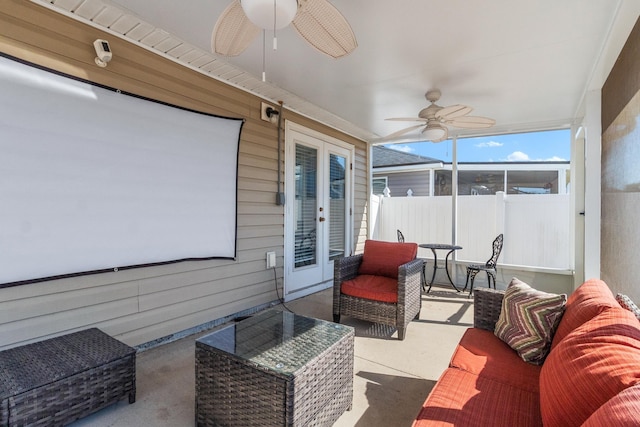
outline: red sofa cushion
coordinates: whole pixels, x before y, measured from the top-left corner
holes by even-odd
[[[398,299],[398,285],[397,278],[395,279],[383,276],[365,275],[360,275],[355,278],[341,283],[341,293],[355,297],[368,299],[382,302],[397,303]]]
[[[627,388],[609,400],[588,418],[582,426],[583,427],[622,426],[637,426],[639,421],[640,407],[640,385]]]
[[[596,279],[592,279],[585,282],[580,286],[568,297],[563,317],[559,324],[552,341],[551,349],[555,348],[561,340],[578,327],[596,316],[608,308],[620,306],[604,281]]]
[[[388,242],[372,240],[366,240],[363,255],[363,259],[358,271],[359,275],[377,275],[397,279],[398,277],[398,267],[416,258],[418,245],[415,243],[408,243]]]
[[[538,393],[514,387],[483,376],[479,376],[454,368],[447,368],[432,390],[413,424],[414,427],[438,426],[493,427],[517,427],[543,426],[540,418],[539,399]],[[519,361],[522,365],[526,363]]]
[[[452,357],[450,366],[478,375],[496,380],[527,391],[539,393],[539,384],[540,366],[523,362],[515,351],[491,332],[483,329],[469,328],[462,337]]]
[[[550,353],[541,369],[540,382],[540,393],[541,413],[545,425],[556,426],[579,426],[586,420],[600,407],[623,390],[640,382],[640,324],[632,313],[620,307],[613,307],[606,310],[568,334]]]

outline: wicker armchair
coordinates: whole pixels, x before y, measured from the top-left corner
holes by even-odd
[[[414,319],[419,317],[421,305],[421,277],[424,260],[415,258],[408,262],[398,267],[397,288],[397,302],[386,302],[348,295],[342,292],[342,283],[356,278],[365,255],[361,254],[353,256],[339,258],[334,261],[333,314],[334,322],[339,323],[341,315],[348,316],[368,321],[394,326],[398,331],[398,340],[404,340],[407,325]]]

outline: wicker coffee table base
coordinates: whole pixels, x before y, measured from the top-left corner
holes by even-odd
[[[256,365],[233,357],[221,351],[196,343],[196,425],[201,426],[332,426],[345,410],[351,409],[353,393],[353,331],[312,360],[292,376],[280,375]]]

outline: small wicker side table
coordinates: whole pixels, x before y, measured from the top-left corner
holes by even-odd
[[[331,426],[344,411],[351,408],[353,393],[353,355],[354,333],[353,328],[347,326],[279,311],[267,311],[204,336],[196,341],[196,425],[201,426],[221,425],[262,426]]]
[[[135,377],[135,362],[136,350],[95,328],[93,328],[5,350],[0,352],[0,426],[54,426],[65,425],[127,397],[130,404],[135,401],[136,388]]]

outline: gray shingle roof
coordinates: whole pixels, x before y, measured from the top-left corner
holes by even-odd
[[[374,168],[380,167],[405,166],[409,165],[424,164],[439,163],[443,161],[437,159],[404,152],[377,145],[372,147],[372,164]]]

